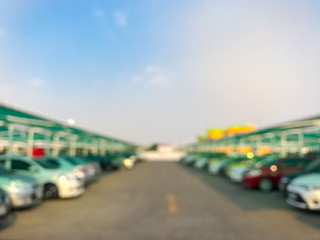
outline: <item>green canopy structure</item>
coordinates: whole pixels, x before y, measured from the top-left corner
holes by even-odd
[[[60,122],[13,107],[0,103],[0,147],[4,149],[4,143],[7,143],[7,152],[13,152],[14,143],[26,144],[27,154],[30,156],[35,145],[40,145],[51,151],[53,155],[58,155],[60,150],[63,148],[68,149],[68,153],[71,155],[75,155],[77,151],[81,151],[84,156],[91,152],[95,154],[104,155],[108,151],[117,151],[121,152],[130,151],[138,146],[132,143],[79,128],[71,126],[66,123]]]
[[[227,146],[234,150],[238,146],[248,145],[252,147],[252,149],[256,150],[261,146],[268,146],[272,148],[274,152],[278,152],[285,156],[290,150],[300,153],[302,151],[320,151],[320,115],[311,117],[287,122],[253,132],[232,137],[227,137],[217,140],[208,140],[192,144],[186,146],[187,151],[198,152],[208,151],[213,152],[218,146]]]

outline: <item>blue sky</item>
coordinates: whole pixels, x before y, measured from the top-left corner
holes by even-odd
[[[254,123],[261,127],[319,113],[320,67],[320,7],[318,1],[278,0],[253,1],[243,0],[201,0],[197,1],[141,0],[133,1],[63,0],[14,0],[10,1],[0,0],[0,100],[65,121],[73,117],[77,125],[117,137],[143,144],[158,142],[180,144],[192,142],[209,127],[222,127],[234,124]]]

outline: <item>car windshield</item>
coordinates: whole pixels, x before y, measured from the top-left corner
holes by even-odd
[[[37,163],[42,167],[48,169],[58,169],[59,167],[53,164],[48,162],[45,160],[36,160]]]
[[[308,164],[304,169],[306,171],[310,171],[315,168],[318,167],[319,167],[320,163],[320,159],[315,161],[314,161]]]
[[[83,159],[76,157],[69,157],[65,158],[67,161],[74,165],[85,164],[85,161]]]
[[[275,156],[269,156],[264,159],[260,161],[253,166],[256,168],[260,168],[266,166],[270,166],[276,162],[278,158]]]

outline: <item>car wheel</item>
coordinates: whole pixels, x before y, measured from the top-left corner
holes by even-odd
[[[43,195],[45,200],[52,199],[57,199],[59,195],[58,192],[58,188],[53,184],[48,184],[44,186],[44,193]]]
[[[269,192],[273,189],[273,185],[272,181],[268,178],[264,178],[260,180],[259,185],[259,189],[264,192]]]

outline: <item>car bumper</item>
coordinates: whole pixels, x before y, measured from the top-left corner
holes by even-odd
[[[24,192],[10,192],[8,193],[10,197],[12,205],[13,208],[15,208],[30,207],[39,204],[42,200],[43,192],[43,188],[41,187],[36,188],[38,189],[33,189],[32,191]]]
[[[94,182],[94,181],[98,180],[98,179],[100,175],[100,173],[96,170],[91,170],[93,171],[88,171],[88,175],[86,180],[86,184],[89,183]]]
[[[207,163],[197,163],[199,164],[195,164],[195,167],[198,169],[204,169],[206,164]]]
[[[231,181],[239,183],[243,181],[243,172],[240,173],[236,172],[231,172],[229,175],[229,176],[231,180]]]
[[[1,205],[0,203],[0,220],[1,220],[5,219],[7,215],[11,212],[11,206],[12,208],[9,198],[6,198],[4,202],[3,201]]]
[[[77,197],[83,194],[84,192],[84,186],[83,182],[79,181],[68,181],[68,183],[63,184],[59,185],[59,197],[62,198],[70,198]]]
[[[220,165],[209,165],[208,170],[210,174],[217,175],[219,172],[222,166]]]
[[[243,183],[246,187],[251,188],[257,188],[259,185],[260,177],[244,177],[243,179]]]
[[[0,222],[2,222],[2,219],[4,221],[11,211],[11,205],[9,204],[2,204],[4,205],[0,205]]]
[[[316,211],[320,211],[320,190],[312,190],[308,191],[300,187],[295,186],[291,186],[289,185],[287,189],[288,191],[287,199],[287,203],[291,205],[292,206],[303,209],[307,209]]]

